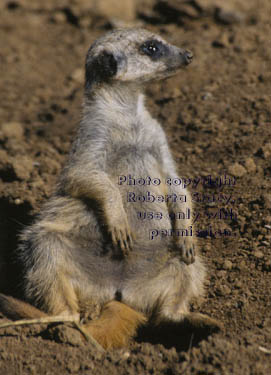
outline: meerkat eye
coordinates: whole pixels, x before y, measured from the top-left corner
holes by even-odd
[[[150,40],[145,42],[140,46],[140,50],[145,54],[149,56],[153,59],[155,60],[160,58],[161,56],[165,54],[166,50],[166,46],[162,43],[156,40]]]
[[[152,42],[150,42],[146,47],[146,48],[148,52],[148,53],[152,54],[156,52],[158,49],[156,45]]]

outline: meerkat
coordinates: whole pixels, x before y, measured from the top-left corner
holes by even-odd
[[[85,324],[84,329],[105,348],[115,348],[125,345],[136,332],[138,327],[154,316],[158,325],[162,320],[180,322],[186,317],[197,324],[217,324],[214,320],[203,315],[189,312],[189,305],[192,299],[202,296],[204,287],[205,267],[195,248],[195,238],[187,233],[192,224],[189,218],[177,219],[177,213],[192,208],[191,196],[187,190],[166,182],[177,177],[177,172],[164,131],[161,126],[145,108],[143,90],[146,83],[172,76],[192,61],[192,53],[168,43],[159,36],[142,29],[122,29],[109,32],[94,43],[87,52],[83,113],[78,132],[54,193],[42,210],[35,222],[22,233],[17,255],[21,262],[23,273],[22,285],[25,303],[4,295],[0,295],[0,309],[14,318],[67,315],[78,319],[95,305],[100,311],[99,317]],[[160,220],[140,220],[137,214],[141,211],[159,212]],[[185,201],[172,199],[180,193],[186,197]],[[154,229],[159,235],[149,237]],[[147,194],[150,199],[143,198]]]

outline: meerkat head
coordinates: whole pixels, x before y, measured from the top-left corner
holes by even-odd
[[[112,84],[116,81],[143,83],[152,80],[165,78],[174,74],[178,69],[191,63],[193,56],[191,52],[175,46],[168,43],[159,36],[142,29],[119,29],[111,32],[98,39],[89,49],[86,60],[86,90],[90,89],[93,84],[99,84],[108,83]]]

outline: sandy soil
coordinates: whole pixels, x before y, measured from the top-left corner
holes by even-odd
[[[208,183],[190,187],[196,201],[195,209],[199,216],[195,226],[200,236],[199,245],[209,271],[207,294],[202,304],[193,304],[192,309],[209,315],[223,322],[226,332],[201,339],[191,332],[185,331],[143,332],[124,350],[100,354],[84,341],[78,331],[66,324],[11,328],[0,331],[0,374],[85,374],[208,374],[265,375],[271,373],[271,301],[270,297],[271,275],[270,241],[271,233],[270,159],[271,155],[271,0],[260,0],[196,1],[186,4],[176,1],[124,1],[122,16],[112,1],[101,1],[99,7],[95,7],[94,1],[74,0],[20,0],[12,1],[2,0],[0,4],[0,88],[0,233],[1,261],[0,277],[1,291],[19,296],[20,274],[13,257],[19,231],[30,222],[42,203],[48,198],[68,152],[80,116],[84,75],[84,58],[89,45],[109,28],[124,21],[133,24],[140,24],[159,33],[171,42],[192,49],[196,58],[190,68],[173,79],[153,84],[147,88],[149,109],[163,123],[181,175],[191,179],[212,175],[212,180],[221,177],[222,187]]]

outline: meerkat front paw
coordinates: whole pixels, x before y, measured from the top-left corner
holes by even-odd
[[[195,245],[191,239],[183,238],[185,239],[181,242],[177,243],[177,247],[179,251],[180,256],[180,260],[184,262],[185,264],[189,265],[195,262],[196,251],[195,246]]]
[[[108,228],[109,232],[111,235],[112,241],[115,247],[119,246],[123,253],[123,255],[127,255],[130,250],[131,250],[133,242],[133,237],[125,212],[124,215],[120,218],[111,223],[109,223]]]

